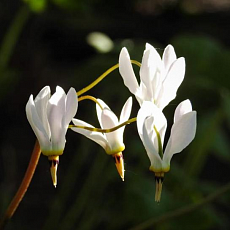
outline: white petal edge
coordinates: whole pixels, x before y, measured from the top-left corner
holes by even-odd
[[[69,124],[72,119],[76,114],[78,106],[78,97],[75,89],[74,88],[70,88],[67,94],[66,98],[65,113],[65,117],[63,126],[67,128]]]
[[[169,166],[170,165],[170,161],[173,155],[180,152],[185,148],[191,143],[195,136],[196,130],[196,111],[192,111],[188,113],[187,113],[180,118],[177,122],[173,124],[171,131],[170,137],[166,147],[165,152],[163,158],[164,164],[168,165]]]
[[[119,71],[123,79],[124,83],[126,86],[130,91],[132,93],[135,95],[139,88],[137,80],[133,70],[128,51],[125,47],[123,47],[120,53],[119,58]]]
[[[27,118],[38,140],[41,148],[41,150],[50,150],[51,147],[51,143],[50,142],[49,137],[46,132],[37,113],[33,99],[33,95],[31,95],[26,105],[26,112]]]
[[[185,59],[183,58],[179,58],[172,64],[165,79],[163,83],[162,89],[159,96],[159,102],[158,107],[160,107],[163,111],[163,108],[169,104],[169,102],[173,100],[176,96],[177,91],[179,87],[184,79],[185,71]]]
[[[48,101],[50,98],[50,94],[51,94],[49,86],[45,86],[39,93],[36,97],[34,101],[35,107],[39,118],[46,132],[50,139],[51,135],[48,121],[47,114],[47,107]]]
[[[153,128],[155,124],[154,122],[154,118],[150,116],[151,117],[146,117],[143,124],[143,144],[146,150],[146,151],[151,163],[151,168],[155,171],[161,171],[162,165],[162,161],[159,155],[158,151],[159,147],[158,145],[157,136]],[[149,127],[150,124],[153,127]],[[151,131],[149,130],[152,129]]]
[[[191,103],[189,99],[182,101],[177,107],[174,114],[174,123],[176,122],[185,114],[192,111],[192,107]]]

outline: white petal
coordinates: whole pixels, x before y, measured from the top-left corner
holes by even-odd
[[[170,163],[170,161],[173,155],[180,152],[189,145],[194,138],[195,137],[196,129],[196,111],[192,111],[183,115],[177,122],[173,124],[171,131],[170,137],[167,145],[165,151],[163,158],[163,160],[168,166]]]
[[[124,146],[123,141],[123,131],[122,133],[119,129],[117,130],[109,133],[105,133],[106,138],[110,146],[111,150],[119,149],[120,147]],[[114,127],[118,125],[118,120],[115,114],[111,111],[107,109],[103,109],[101,116],[102,126],[103,129],[109,129]]]
[[[144,101],[137,115],[137,126],[140,137],[142,138],[142,129],[143,123],[146,117],[151,116],[155,117],[154,118],[154,123],[161,137],[162,145],[163,145],[165,134],[165,133],[167,126],[167,121],[164,115],[160,109],[155,105],[152,102]]]
[[[151,163],[151,166],[152,170],[156,171],[161,171],[162,165],[162,161],[159,155],[158,150],[158,144],[156,136],[156,134],[153,128],[154,126],[154,121],[153,117],[148,117],[144,120],[143,129],[143,144],[146,150],[146,151]],[[150,130],[150,134],[149,132]]]
[[[155,65],[159,68],[161,68],[162,63],[161,58],[159,54],[153,46],[148,43],[146,43],[146,50],[150,50],[151,54],[151,56],[153,56],[154,61],[155,59],[154,63],[151,64],[154,65]]]
[[[78,105],[78,98],[76,92],[74,88],[70,88],[70,89],[67,94],[66,99],[65,118],[63,126],[67,128],[69,124],[72,119],[76,114]]]
[[[144,96],[145,100],[151,100],[153,97],[153,91],[154,89],[151,84],[152,80],[154,77],[157,67],[152,56],[150,56],[150,50],[145,50],[144,54],[143,55],[142,62],[140,70],[140,76],[142,84],[144,84],[146,87],[147,98],[145,97]]]
[[[187,99],[187,100],[182,101],[177,107],[175,111],[174,118],[174,123],[175,123],[185,114],[192,111],[192,106],[190,100]]]
[[[164,65],[165,73],[167,74],[168,71],[173,62],[176,60],[176,55],[174,49],[172,45],[169,45],[165,48],[162,58]]]
[[[50,130],[48,122],[47,113],[47,107],[48,101],[50,97],[50,88],[49,86],[45,86],[39,93],[36,97],[34,101],[34,102],[38,116],[46,132],[50,139],[51,133],[50,135]]]
[[[135,95],[139,87],[138,84],[136,77],[134,73],[130,59],[129,53],[128,52],[126,48],[122,48],[121,53],[120,51],[119,62],[119,71],[124,81],[124,83],[128,88],[132,94],[133,93]]]
[[[89,131],[84,129],[78,128],[70,128],[74,131],[83,135],[97,143],[101,146],[106,150],[108,145],[108,143],[104,134],[97,132]],[[94,128],[95,127],[83,121],[76,119],[72,119],[72,120],[75,125],[82,126],[90,127]]]
[[[153,103],[148,101],[144,101],[141,107],[138,112],[137,117],[137,127],[139,135],[142,141],[143,141],[143,128],[144,120],[147,118],[145,117],[151,116],[151,115],[153,112]]]
[[[169,102],[173,100],[176,96],[177,91],[184,78],[185,70],[185,62],[184,58],[179,58],[172,64],[166,77],[163,83],[163,87],[160,93],[158,101],[158,108],[159,106],[162,110],[165,106],[167,106]]]
[[[99,121],[100,127],[103,127],[101,120],[102,109],[101,108],[98,104],[96,104],[96,108],[97,116]],[[110,110],[109,106],[103,101],[102,100],[98,98],[97,101],[99,102],[103,109],[106,108]]]
[[[128,120],[130,116],[132,107],[132,97],[129,97],[125,104],[124,105],[121,112],[119,122],[120,124]]]
[[[63,127],[63,119],[65,119],[64,115],[65,113],[65,102],[66,96],[64,91],[61,87],[57,86],[56,88],[56,92],[52,95],[48,103],[47,112],[48,110],[48,119],[50,126],[51,136],[52,148],[55,152],[55,150],[59,151],[64,149],[65,143],[65,141],[66,127]]]
[[[26,112],[27,118],[38,140],[41,148],[41,150],[50,150],[51,146],[49,138],[43,125],[37,113],[33,99],[33,95],[31,95],[27,103],[26,108]]]

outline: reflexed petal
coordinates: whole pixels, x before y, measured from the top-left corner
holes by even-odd
[[[175,111],[174,118],[174,123],[175,123],[185,114],[192,111],[192,106],[190,100],[187,99],[187,100],[182,101],[177,107]]]
[[[118,120],[115,114],[111,111],[107,109],[104,109],[102,112],[101,116],[102,126],[103,129],[109,129],[114,127],[118,125]],[[116,149],[124,145],[123,142],[123,136],[119,129],[117,130],[109,133],[105,133],[105,135],[110,146],[111,150]]]
[[[122,123],[128,120],[130,116],[132,107],[132,97],[129,97],[125,104],[124,105],[121,112],[120,117],[119,123],[121,124]]]
[[[77,111],[78,103],[78,98],[76,92],[74,88],[70,88],[70,89],[67,94],[66,99],[65,117],[63,126],[67,128],[70,122],[75,115]]]
[[[102,110],[101,116],[102,128],[105,129],[112,128],[118,125],[119,123],[118,124],[118,119],[116,115],[110,110],[106,108]]]
[[[138,132],[142,141],[143,141],[143,127],[144,121],[146,118],[147,117],[152,115],[154,108],[153,103],[148,101],[144,101],[141,107],[138,112],[137,117],[137,126]]]
[[[51,147],[49,137],[46,132],[37,113],[33,99],[33,95],[31,95],[27,103],[26,108],[26,112],[27,118],[38,140],[41,148],[41,150],[49,150]]]
[[[168,71],[171,65],[176,59],[176,54],[172,45],[168,45],[165,49],[162,57],[162,60],[164,64],[165,73],[167,74]]]
[[[122,48],[121,53],[120,51],[119,62],[119,71],[124,81],[124,83],[128,89],[129,89],[131,93],[136,94],[137,91],[139,87],[138,84],[136,77],[134,73],[130,59],[129,53],[128,52],[126,48]]]
[[[99,122],[100,126],[103,127],[101,120],[102,109],[101,108],[97,103],[96,105],[96,109],[97,115]],[[98,98],[97,101],[99,102],[103,109],[106,108],[110,110],[109,106],[103,101],[102,100]]]
[[[162,109],[169,104],[169,102],[173,100],[176,96],[176,93],[178,89],[184,78],[185,70],[185,62],[184,58],[179,58],[172,64],[166,77],[163,83],[163,87],[160,93],[159,98],[158,107],[160,107]]]
[[[164,115],[160,109],[153,103],[152,102],[144,101],[137,115],[137,126],[140,137],[142,138],[142,125],[146,117],[150,116],[154,117],[154,124],[161,137],[162,145],[164,141],[165,132],[167,127],[167,121]],[[152,128],[153,130],[153,127]]]
[[[153,46],[148,43],[146,43],[146,49],[144,50],[150,50],[151,55],[154,60],[154,61],[155,62],[150,64],[153,65],[157,66],[157,68],[161,68],[162,63],[161,58],[159,54]]]
[[[66,96],[64,91],[61,87],[57,86],[56,88],[56,92],[52,95],[48,103],[47,111],[48,119],[50,126],[51,135],[52,147],[53,150],[58,150],[58,151],[64,148],[65,143],[65,139],[66,129],[62,127],[64,117],[65,109],[65,102]]]
[[[38,116],[46,132],[49,137],[49,139],[51,135],[49,126],[48,122],[47,113],[47,104],[50,97],[50,88],[49,86],[45,86],[39,93],[36,97],[34,101],[34,102]]]
[[[74,131],[83,135],[97,143],[105,149],[107,149],[108,143],[106,139],[105,135],[101,134],[103,133],[89,131],[81,128],[70,128]],[[75,125],[82,126],[90,127],[94,128],[93,126],[83,121],[76,119],[72,119],[72,120]]]
[[[150,50],[146,50],[143,55],[142,62],[140,70],[140,74],[141,82],[146,86],[147,92],[146,90],[147,96],[146,94],[145,100],[151,100],[153,97],[153,89],[154,89],[151,84],[151,82],[155,74],[156,70],[156,65],[153,64],[154,62],[153,58],[150,57]]]
[[[173,125],[171,131],[170,137],[167,145],[165,151],[163,159],[164,162],[169,165],[173,154],[181,152],[181,151],[189,145],[194,138],[195,137],[196,129],[196,111],[192,111],[185,114],[175,123]]]
[[[154,126],[154,118],[152,117],[146,117],[145,121],[144,119],[143,130],[143,144],[146,150],[146,151],[151,163],[151,169],[152,167],[154,171],[157,170],[161,171],[160,170],[162,167],[161,161],[162,163],[162,161],[158,153],[158,145],[156,135],[152,127]],[[150,134],[149,132],[150,130]]]

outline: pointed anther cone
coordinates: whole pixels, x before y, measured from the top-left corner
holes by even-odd
[[[115,164],[118,172],[122,180],[123,182],[124,180],[124,170],[125,172],[124,167],[124,163],[123,156],[122,152],[118,152],[120,153],[114,154],[112,155],[115,161]]]
[[[156,202],[160,202],[162,189],[164,176],[164,173],[160,172],[161,173],[155,173],[156,190],[155,193],[155,200]]]
[[[57,170],[59,162],[59,156],[49,156],[48,159],[50,163],[50,170],[53,183],[53,184],[56,189],[57,183]]]

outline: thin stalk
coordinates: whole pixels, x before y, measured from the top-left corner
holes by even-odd
[[[86,96],[82,96],[78,98],[78,102],[82,101],[87,99],[92,101],[99,105],[99,106],[103,111],[103,107],[102,106],[95,97],[88,95],[84,95]]]
[[[38,141],[36,141],[31,157],[28,167],[20,186],[16,194],[12,200],[6,211],[4,216],[0,223],[0,230],[4,229],[4,227],[9,219],[13,216],[16,210],[24,196],[29,186],[33,176],[38,162],[40,157],[41,151]]]
[[[230,182],[225,185],[211,194],[206,197],[207,198],[202,199],[196,203],[180,208],[176,210],[170,211],[167,213],[161,216],[152,218],[130,229],[131,230],[139,230],[148,229],[153,226],[164,222],[168,222],[171,219],[190,213],[200,208],[206,204],[211,202],[220,197],[225,193],[229,191],[230,191]]]
[[[89,85],[81,90],[77,92],[78,97],[79,96],[91,89],[95,86],[101,81],[109,74],[115,70],[119,67],[119,63],[113,66],[105,72]],[[133,60],[131,60],[131,63],[139,66],[140,67],[141,65],[142,64],[137,61]]]
[[[103,129],[90,127],[84,126],[73,125],[69,125],[69,128],[78,128],[85,129],[91,131],[105,133],[109,133],[114,131],[128,124],[135,122],[137,118],[135,117],[136,118],[132,118],[128,120],[125,122],[121,123],[121,124],[110,129]]]

